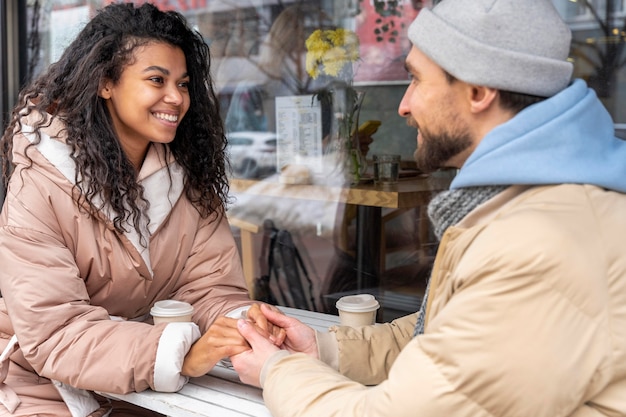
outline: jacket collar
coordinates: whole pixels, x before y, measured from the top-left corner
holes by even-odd
[[[183,193],[184,187],[184,172],[182,168],[166,150],[167,145],[154,143],[150,147],[137,179],[144,186],[144,196],[149,202],[147,214],[150,220],[149,226],[145,217],[141,219],[141,233],[137,232],[132,224],[127,225],[127,230],[124,234],[141,255],[147,267],[151,271],[149,248],[141,245],[142,237],[145,242],[150,242],[150,237],[164,222]],[[52,168],[61,173],[68,183],[59,183],[59,187],[71,194],[71,185],[75,185],[75,178],[76,166],[70,155],[71,149],[66,143],[66,134],[64,122],[58,118],[53,118],[48,114],[32,113],[23,119],[22,133],[32,144],[37,139],[30,124],[34,124],[43,119],[50,122],[49,126],[41,129],[41,141],[34,146],[45,159],[39,159],[33,156],[33,160],[46,169]],[[107,204],[97,213],[112,222],[116,215],[112,208]],[[14,152],[21,153],[25,152],[25,146],[14,148]]]

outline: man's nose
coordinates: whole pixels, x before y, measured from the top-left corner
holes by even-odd
[[[410,116],[409,98],[410,96],[410,86],[408,86],[399,104],[398,109],[398,113],[401,117],[405,117],[405,118]]]

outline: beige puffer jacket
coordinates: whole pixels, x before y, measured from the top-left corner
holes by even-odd
[[[274,417],[295,416],[379,416],[565,417],[626,416],[626,251],[623,244],[626,233],[626,195],[589,185],[565,185],[526,188],[514,185],[476,209],[444,234],[436,259],[431,284],[425,334],[412,338],[416,314],[401,318],[392,323],[355,329],[340,327],[327,336],[319,334],[322,356],[329,364],[338,361],[339,372],[301,353],[270,361],[263,371],[264,398]]]

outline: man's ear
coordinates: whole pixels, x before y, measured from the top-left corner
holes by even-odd
[[[112,87],[113,83],[109,80],[104,80],[99,83],[101,84],[100,85],[98,95],[104,99],[110,99],[111,97],[112,91]]]
[[[481,86],[472,85],[470,92],[470,108],[473,113],[479,113],[488,109],[495,104],[498,96],[498,90],[493,88]]]

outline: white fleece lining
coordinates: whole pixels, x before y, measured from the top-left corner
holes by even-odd
[[[13,389],[4,383],[8,374],[8,370],[10,362],[10,356],[17,351],[19,344],[16,335],[13,335],[4,350],[0,355],[0,403],[12,414],[17,408],[21,402],[21,401]]]
[[[176,164],[171,165],[172,185],[170,189],[170,181],[167,169],[161,169],[143,180],[142,184],[144,187],[144,196],[150,203],[147,213],[150,219],[149,231],[147,231],[142,218],[142,232],[145,236],[149,236],[159,227],[173,207],[173,205],[182,194],[183,186],[183,172],[181,167]],[[150,271],[152,272],[149,249],[149,247],[142,247],[139,241],[140,237],[132,226],[128,231],[127,235],[139,251]],[[163,197],[167,194],[167,198]]]
[[[243,318],[245,319],[247,315],[247,312],[249,308],[249,306],[245,306],[234,309],[226,314],[226,317],[231,318],[238,319]]]
[[[172,184],[170,189],[170,177],[167,169],[163,168],[141,181],[144,188],[144,196],[150,203],[148,214],[150,218],[150,231],[152,234],[165,219],[182,193],[184,185],[183,182],[184,173],[181,166],[175,163],[170,165],[171,179]],[[167,198],[163,197],[167,194]]]
[[[75,163],[70,157],[70,148],[64,143],[57,140],[52,140],[49,135],[41,132],[41,142],[35,146],[45,158],[55,167],[73,184],[75,184],[75,180],[74,176],[76,169]],[[32,144],[35,140],[36,136],[32,127],[24,125],[21,130]]]
[[[167,324],[159,340],[155,362],[154,375],[154,390],[161,392],[175,392],[181,389],[188,381],[188,377],[182,376],[181,374],[184,358],[194,342],[200,338],[201,334],[199,328],[195,323],[185,322],[175,322]]]
[[[89,392],[85,390],[76,388],[58,381],[52,380],[53,384],[63,399],[73,417],[83,417],[88,416],[93,412],[100,408],[99,404]]]
[[[141,219],[142,234],[145,241],[149,243],[149,235],[155,231],[165,219],[182,193],[184,186],[182,167],[176,163],[171,163],[169,173],[165,167],[140,181],[144,187],[144,197],[151,203],[147,212],[150,219],[149,232],[145,226],[145,219]],[[41,142],[35,146],[44,157],[66,177],[69,182],[75,184],[76,165],[70,156],[70,148],[65,143],[51,138],[48,134],[41,132]],[[133,225],[129,224],[128,231],[125,235],[140,254],[152,274],[149,248],[141,246],[141,236],[137,232]],[[21,130],[32,144],[36,139],[33,127],[24,125]],[[116,214],[108,204],[103,207],[103,212],[112,221]],[[93,203],[97,204],[101,202],[100,196],[95,196]],[[170,185],[170,172],[171,174],[171,188]],[[162,197],[167,194],[167,198]]]

